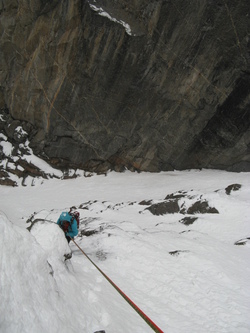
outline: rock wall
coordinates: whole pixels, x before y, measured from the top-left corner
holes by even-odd
[[[216,168],[234,171],[250,171],[250,2],[246,0],[199,0],[195,1],[177,0],[136,0],[132,1],[124,0],[69,0],[0,0],[0,108],[7,108],[14,119],[28,122],[32,127],[30,139],[33,150],[52,164],[61,167],[71,165],[100,172],[110,169],[121,170],[125,167],[138,170],[154,171],[193,168]]]

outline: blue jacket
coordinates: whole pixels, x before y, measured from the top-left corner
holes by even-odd
[[[78,234],[77,223],[76,219],[73,217],[67,212],[62,212],[57,222],[58,225],[61,226],[62,226],[62,222],[66,220],[67,221],[71,222],[69,227],[68,232],[65,233],[66,236],[70,236],[72,238],[76,236]]]

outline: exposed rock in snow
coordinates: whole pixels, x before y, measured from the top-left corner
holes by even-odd
[[[189,217],[185,217],[179,221],[181,222],[179,223],[183,223],[185,225],[190,225],[194,223],[198,218],[196,217],[191,217],[187,216]]]
[[[230,195],[232,191],[238,191],[241,187],[243,185],[239,184],[233,184],[228,186],[227,186],[225,190],[226,192],[226,194]]]
[[[32,135],[35,130],[31,125],[26,122],[15,120],[9,115],[8,110],[2,109],[0,115],[0,127],[1,131],[0,136],[0,185],[16,186],[21,185],[25,186],[30,185],[34,185],[37,183],[42,183],[46,180],[51,178],[66,179],[78,177],[83,174],[83,171],[71,169],[67,169],[63,171],[56,169],[51,166],[44,160],[35,155],[30,145],[30,143],[27,137]]]
[[[160,215],[177,213],[194,215],[192,214],[204,214],[208,213],[210,214],[219,213],[217,209],[209,206],[209,204],[202,194],[195,194],[183,192],[178,191],[178,192],[170,194],[161,202],[150,204],[151,205],[145,209],[149,210],[153,215]]]
[[[249,237],[242,239],[235,242],[235,245],[248,245],[246,246],[250,247],[250,237]]]

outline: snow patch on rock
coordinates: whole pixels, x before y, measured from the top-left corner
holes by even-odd
[[[90,8],[96,12],[101,16],[108,18],[111,21],[117,23],[121,25],[125,28],[127,34],[131,36],[136,36],[134,33],[133,35],[130,25],[122,20],[116,18],[111,15],[107,12],[101,7],[97,7],[96,5],[89,3]]]

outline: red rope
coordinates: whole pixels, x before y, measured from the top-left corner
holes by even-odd
[[[123,292],[104,272],[96,265],[80,247],[71,237],[71,239],[74,243],[79,249],[86,257],[96,268],[105,278],[119,293],[132,307],[156,333],[164,333],[145,313]]]

